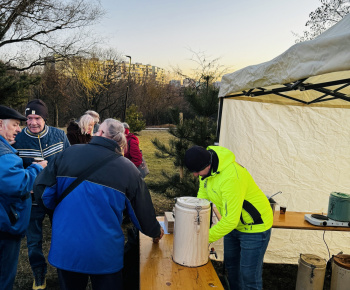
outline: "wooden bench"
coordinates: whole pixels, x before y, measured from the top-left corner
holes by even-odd
[[[152,239],[140,233],[140,290],[187,289],[224,289],[210,260],[204,266],[192,268],[182,266],[176,263],[172,260],[173,242],[173,234],[165,234],[159,244],[152,243]],[[163,217],[159,217],[158,220],[163,221]]]

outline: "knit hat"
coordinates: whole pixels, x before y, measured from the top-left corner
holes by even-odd
[[[48,117],[48,109],[46,105],[43,101],[39,99],[36,99],[29,102],[26,107],[25,112],[26,117],[29,115],[38,115],[40,116],[46,121]]]
[[[22,121],[26,121],[28,119],[25,117],[21,114],[15,110],[6,106],[0,105],[0,119],[14,119]]]
[[[186,151],[185,156],[185,164],[189,171],[194,172],[198,172],[204,169],[209,165],[211,164],[212,158],[211,153],[204,148],[196,145]]]

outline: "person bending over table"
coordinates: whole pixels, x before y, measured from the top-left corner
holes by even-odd
[[[222,217],[220,221],[209,230],[209,244],[224,237],[224,259],[226,268],[228,272],[228,278],[231,289],[262,289],[262,276],[263,258],[270,239],[273,216],[270,204],[264,193],[260,190],[247,170],[235,161],[235,155],[229,149],[219,146],[210,146],[206,149],[199,146],[194,146],[185,152],[185,164],[195,177],[199,177],[200,186],[196,197],[209,200],[215,204]]]

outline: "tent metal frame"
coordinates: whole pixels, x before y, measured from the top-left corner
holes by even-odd
[[[304,81],[308,80],[306,78],[290,83],[284,84],[283,87],[272,89],[267,89],[260,87],[255,88],[235,94],[231,94],[220,98],[219,105],[218,119],[216,137],[217,142],[219,143],[222,114],[223,100],[227,98],[232,98],[245,96],[254,98],[254,97],[272,94],[295,101],[301,103],[305,105],[309,105],[321,102],[324,102],[336,99],[340,99],[345,101],[350,102],[350,97],[340,92],[343,89],[350,86],[350,78],[315,84],[311,84]],[[309,102],[303,101],[303,100],[286,95],[285,92],[293,91],[294,90],[306,91],[309,90],[314,90],[324,94],[319,97]],[[333,90],[327,89],[327,87],[338,86],[339,84],[339,88]]]

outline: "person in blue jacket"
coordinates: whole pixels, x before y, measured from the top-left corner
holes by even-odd
[[[61,290],[86,289],[89,277],[94,289],[112,290],[122,289],[122,277],[124,246],[124,236],[121,225],[123,220],[123,213],[126,212],[135,226],[146,235],[152,237],[154,242],[158,242],[162,237],[164,232],[157,220],[149,191],[140,173],[130,160],[122,156],[122,152],[126,145],[126,141],[123,124],[115,119],[107,119],[100,126],[98,131],[92,139],[89,144],[77,144],[68,148],[54,159],[37,179],[34,187],[45,188],[42,198],[44,205],[49,209],[54,210],[52,224],[52,238],[48,260],[52,266],[57,267]],[[91,167],[99,164],[99,168],[94,168],[72,191],[61,200],[63,193],[70,184],[84,173],[89,172]]]
[[[23,159],[23,163],[25,168],[31,164],[36,157],[44,158],[49,164],[56,154],[61,152],[70,145],[66,135],[64,131],[57,128],[45,125],[49,116],[48,109],[45,103],[39,99],[34,99],[26,104],[25,114],[27,118],[27,125],[16,137],[13,147],[18,150],[19,156]],[[47,263],[42,248],[43,238],[42,223],[47,214],[44,207],[40,203],[41,201],[33,198],[32,205],[31,215],[28,229],[26,234],[27,238],[27,242],[29,261],[33,272],[34,278],[32,290],[41,290],[46,289],[46,281]],[[38,194],[34,191],[34,197]]]
[[[21,130],[19,126],[20,122],[27,120],[24,116],[11,108],[0,105],[0,201],[0,289],[5,290],[11,290],[13,286],[16,274],[21,240],[28,226],[29,222],[31,207],[31,197],[30,192],[32,189],[35,179],[40,172],[46,167],[47,161],[43,161],[31,164],[24,170],[22,158],[17,156],[17,152],[11,145],[14,141],[16,136]]]

